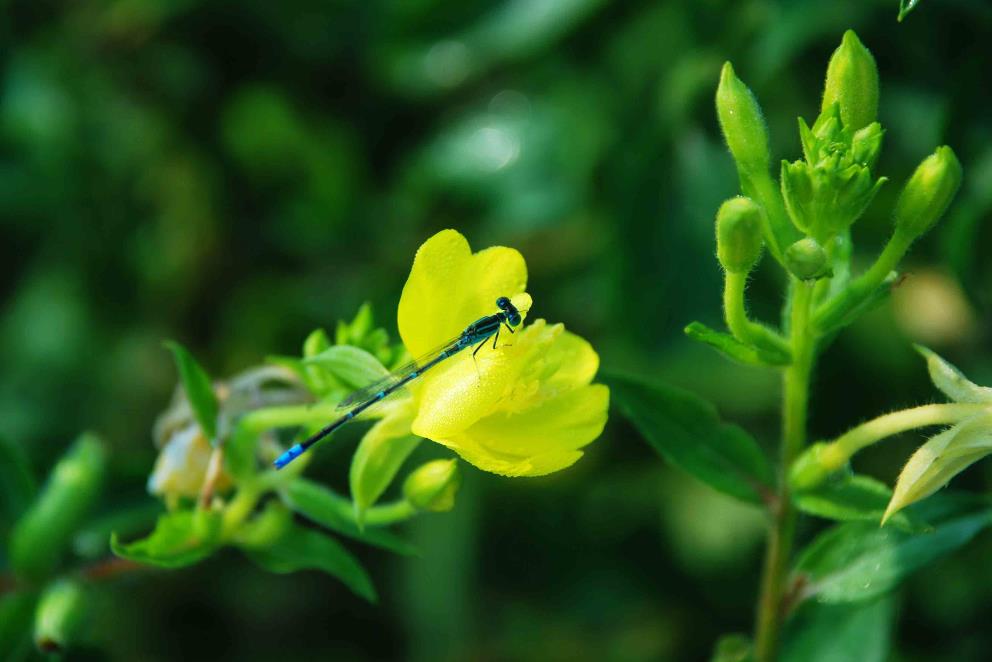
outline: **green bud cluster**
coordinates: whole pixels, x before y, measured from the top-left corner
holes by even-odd
[[[883,131],[876,121],[855,131],[844,124],[839,103],[834,103],[823,112],[811,128],[800,118],[799,122],[800,134],[805,159],[791,163],[783,162],[781,173],[781,187],[787,210],[795,225],[801,230],[823,244],[849,228],[864,212],[886,179],[873,179],[872,170],[880,150]]]
[[[740,196],[724,201],[717,214],[716,225],[717,253],[718,259],[725,270],[731,273],[747,273],[754,267],[760,257],[763,245],[762,234],[762,212],[759,206],[749,198]]]

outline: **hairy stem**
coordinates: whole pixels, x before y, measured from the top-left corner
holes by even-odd
[[[826,471],[837,471],[858,451],[894,434],[922,427],[955,423],[986,410],[990,407],[985,404],[950,403],[924,405],[883,415],[851,429],[823,448],[820,457]]]
[[[914,238],[897,229],[873,265],[862,275],[853,281],[836,296],[824,303],[816,312],[813,319],[813,324],[816,329],[825,332],[832,330],[852,311],[868,299],[885,280],[889,273],[894,270],[911,245]]]
[[[795,529],[796,514],[790,499],[787,477],[788,469],[801,451],[806,440],[806,424],[809,396],[809,382],[815,356],[815,343],[809,324],[813,287],[813,282],[794,280],[790,327],[790,339],[793,361],[784,371],[783,382],[782,442],[779,470],[779,490],[778,507],[773,513],[773,520],[764,563],[758,607],[755,642],[755,654],[758,662],[771,662],[777,655],[783,616],[782,603],[788,571]]]
[[[758,346],[767,350],[778,352],[785,355],[789,354],[789,345],[778,333],[763,325],[750,321],[747,316],[744,297],[747,273],[734,273],[728,271],[725,275],[724,300],[724,308],[725,320],[728,328],[736,339],[744,343]]]

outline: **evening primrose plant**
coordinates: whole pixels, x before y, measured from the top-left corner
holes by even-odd
[[[224,548],[236,548],[264,569],[278,574],[313,569],[335,576],[357,595],[374,602],[377,594],[369,575],[340,539],[345,538],[406,555],[416,550],[390,527],[425,513],[449,510],[455,506],[463,462],[502,476],[539,476],[564,469],[577,461],[606,425],[609,390],[594,383],[599,357],[586,340],[542,319],[519,325],[506,341],[454,356],[357,418],[370,423],[351,459],[347,497],[303,475],[320,447],[279,471],[272,463],[295,439],[305,438],[339,415],[337,404],[351,392],[388,375],[390,370],[456,336],[469,322],[492,312],[497,297],[508,296],[524,317],[531,308],[525,260],[516,250],[497,246],[474,253],[463,235],[448,229],[428,239],[419,249],[399,301],[397,320],[402,343],[391,343],[386,331],[375,326],[370,307],[364,304],[352,321],[339,323],[332,336],[319,328],[305,339],[300,356],[272,356],[265,363],[223,380],[213,379],[182,345],[167,342],[181,377],[170,404],[155,423],[152,436],[159,454],[146,486],[161,502],[161,509],[141,509],[130,517],[87,523],[98,498],[107,454],[102,440],[85,434],[54,469],[46,485],[36,495],[28,472],[19,473],[24,484],[9,487],[24,498],[9,507],[15,517],[8,553],[13,574],[0,585],[0,651],[33,625],[38,648],[58,650],[73,642],[88,601],[83,598],[93,580],[144,567],[179,568],[202,561]],[[453,451],[450,458],[430,460],[402,475],[406,461],[426,439]],[[75,540],[89,541],[83,558],[66,563],[67,548]],[[145,537],[135,537],[149,517],[158,519]],[[397,482],[394,499],[382,499]]]
[[[729,496],[759,505],[767,515],[769,531],[753,637],[732,636],[718,644],[716,659],[777,660],[786,623],[801,607],[812,634],[795,640],[829,649],[836,631],[829,620],[840,612],[816,610],[817,604],[845,605],[855,615],[893,589],[906,574],[961,546],[992,521],[992,508],[987,500],[951,495],[926,499],[964,468],[992,452],[992,390],[974,385],[935,353],[921,347],[935,385],[954,402],[898,411],[861,425],[833,441],[808,446],[807,417],[811,403],[810,380],[818,358],[837,333],[884,300],[899,280],[898,265],[913,243],[941,218],[959,187],[963,171],[951,148],[943,145],[925,158],[902,188],[893,211],[891,237],[865,271],[853,266],[851,229],[888,181],[876,171],[885,131],[877,120],[879,81],[874,58],[851,30],[830,58],[819,114],[812,122],[798,120],[801,159],[772,164],[767,131],[759,103],[728,62],[723,66],[716,94],[716,114],[739,175],[740,195],[723,203],[716,214],[716,256],[724,272],[723,308],[726,332],[693,322],[685,333],[737,362],[780,372],[782,381],[782,431],[777,460],[770,460],[755,439],[742,428],[721,421],[713,406],[679,389],[618,376],[610,385],[620,408],[665,459]],[[926,443],[911,457],[894,488],[852,471],[848,462],[857,451],[897,432],[933,425],[952,426]],[[781,269],[784,288],[782,320],[776,325],[752,319],[746,303],[746,282],[765,254]],[[797,552],[797,521],[800,513],[838,522]],[[808,659],[794,648],[784,652],[791,659]]]

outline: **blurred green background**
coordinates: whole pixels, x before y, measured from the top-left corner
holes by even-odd
[[[938,144],[952,144],[965,167],[965,184],[950,214],[910,255],[908,278],[889,303],[843,334],[826,354],[816,378],[811,434],[826,438],[883,411],[936,399],[909,341],[929,343],[980,383],[992,383],[989,319],[992,290],[991,229],[983,222],[992,207],[992,6],[984,0],[927,0],[900,25],[896,0],[812,2],[535,0],[219,1],[118,0],[106,2],[6,2],[0,29],[0,433],[24,446],[41,476],[80,429],[97,429],[113,445],[112,488],[104,509],[150,502],[143,489],[155,455],[149,431],[177,379],[162,338],[186,342],[214,375],[230,374],[273,354],[295,354],[307,331],[352,316],[361,302],[371,300],[378,320],[395,331],[395,307],[415,250],[432,232],[455,226],[478,248],[501,243],[519,248],[527,258],[536,313],[592,340],[606,368],[646,374],[697,391],[772,445],[780,396],[774,374],[735,366],[683,337],[680,329],[693,318],[719,326],[721,273],[715,260],[712,219],[718,204],[737,191],[734,166],[719,138],[712,102],[720,65],[729,58],[766,109],[776,157],[797,158],[796,116],[816,117],[826,61],[846,28],[854,28],[877,58],[882,80],[881,120],[887,132],[879,171],[893,179],[855,229],[856,251],[867,261],[885,239],[894,195],[916,164]],[[353,544],[379,587],[382,604],[370,607],[324,574],[267,575],[232,551],[187,571],[146,573],[105,585],[84,657],[118,659],[705,659],[720,633],[750,630],[762,539],[761,516],[668,469],[617,416],[574,469],[545,478],[509,480],[467,469],[455,512],[421,518],[407,529],[423,555],[409,560]],[[987,534],[957,555],[915,577],[897,600],[896,660],[987,659],[992,646],[992,537]],[[890,482],[921,437],[909,434],[864,454],[858,467]],[[313,475],[344,489],[354,431],[320,454]],[[767,267],[751,283],[752,309],[773,320],[781,302],[779,273]],[[992,470],[987,463],[955,480],[958,486],[989,490]]]

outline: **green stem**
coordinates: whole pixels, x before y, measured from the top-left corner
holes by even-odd
[[[771,662],[777,655],[783,616],[782,603],[795,531],[796,514],[791,502],[786,474],[789,468],[802,449],[806,439],[806,424],[809,395],[809,382],[815,356],[815,341],[809,325],[810,311],[814,284],[812,282],[793,280],[793,295],[790,324],[792,364],[783,371],[783,425],[778,498],[767,548],[761,583],[755,639],[755,652],[758,662]]]
[[[386,526],[407,520],[416,515],[417,511],[409,502],[403,500],[390,503],[377,505],[370,508],[364,513],[364,525],[373,527],[382,526]]]
[[[974,415],[990,409],[988,404],[949,403],[925,405],[886,414],[851,429],[823,448],[820,452],[820,462],[828,473],[842,468],[856,452],[885,438],[902,432],[922,427],[955,423]]]
[[[873,265],[864,274],[853,281],[836,296],[825,302],[815,313],[813,319],[813,325],[819,332],[829,332],[852,311],[869,298],[895,268],[911,246],[914,238],[897,229]]]
[[[258,432],[277,427],[290,427],[324,422],[329,418],[333,417],[336,410],[336,405],[292,405],[286,406],[268,407],[251,411],[242,418],[241,424],[251,431]]]
[[[724,300],[724,310],[727,327],[735,338],[743,343],[760,347],[764,349],[788,356],[790,349],[788,344],[779,334],[763,325],[750,321],[747,316],[744,297],[747,277],[748,273],[727,271],[725,275]]]
[[[777,261],[784,265],[784,250],[800,237],[787,214],[778,184],[766,168],[755,172],[739,172],[742,191],[761,205],[764,211],[765,237],[769,250]]]

